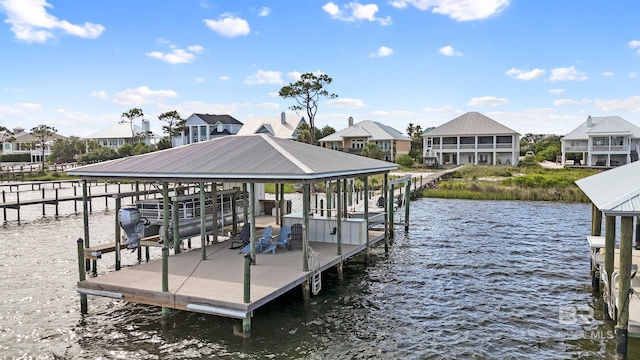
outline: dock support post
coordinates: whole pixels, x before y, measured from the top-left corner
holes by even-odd
[[[85,270],[83,264],[84,255],[83,240],[82,238],[78,238],[77,241],[78,260],[79,278],[80,281],[84,281],[86,278]],[[87,294],[80,294],[81,313],[85,315],[88,311]]]
[[[21,221],[20,216],[20,198],[19,193],[20,195],[19,189],[19,187],[16,193],[16,197],[17,205],[16,210],[17,208],[17,221],[19,225]]]
[[[597,208],[595,204],[592,204],[592,222],[591,235],[596,236],[601,236],[602,216],[602,212]]]
[[[45,189],[43,188],[41,189],[42,197],[42,217],[45,217],[46,213],[45,215]]]
[[[118,272],[121,268],[121,255],[120,251],[121,233],[121,228],[119,224],[119,218],[118,220],[119,211],[121,207],[121,198],[118,196],[116,196],[115,201],[115,211],[116,215],[115,226],[115,268]]]
[[[306,279],[308,280],[303,281],[301,285],[302,286],[303,300],[309,300],[310,298],[310,292],[311,294],[310,285],[311,279]]]
[[[592,221],[591,236],[601,236],[602,212],[592,203]],[[591,272],[590,270],[592,285],[592,290],[595,292],[599,292],[600,281],[597,275],[597,270],[594,264],[592,262],[591,267]]]
[[[59,216],[59,200],[58,202],[59,197],[58,190],[60,189],[55,189],[55,218],[57,219]]]
[[[83,188],[82,187],[83,193],[83,211],[84,233],[84,248],[90,248],[89,229],[89,218],[88,199],[87,180],[83,180],[82,184]],[[91,269],[90,260],[86,258],[85,263],[85,267],[88,272]]]
[[[7,221],[7,212],[6,207],[3,207],[3,218],[5,224]],[[2,200],[3,204],[6,203],[6,195],[4,189],[2,192]]]
[[[220,214],[218,214],[218,210],[217,201],[218,197],[217,188],[217,183],[212,181],[211,185],[212,217],[213,222],[212,229],[212,243],[217,243],[218,241],[219,229],[217,223],[218,216],[220,216],[220,222],[221,224],[220,229],[224,229],[224,196],[222,193],[220,196]],[[204,227],[202,229],[206,234],[206,222]],[[203,213],[202,217],[204,218],[207,213]],[[206,206],[204,209],[206,210]]]
[[[618,288],[620,289],[617,307],[619,312],[616,327],[617,346],[616,347],[618,359],[627,359],[628,328],[629,310],[629,302],[633,243],[632,239],[633,229],[633,217],[627,216],[621,217],[620,234],[620,274]]]
[[[244,277],[243,282],[244,286],[243,291],[243,299],[244,303],[250,303],[250,298],[251,268],[251,255],[248,253],[244,255]]]
[[[248,187],[249,187],[249,199],[250,233],[250,248],[251,260],[253,264],[256,264],[255,239],[257,238],[256,230],[255,217],[256,212],[255,208],[256,204],[255,193],[255,183],[250,183]]]
[[[392,209],[393,208],[389,209],[389,200],[385,204],[385,224],[384,229],[385,235],[384,242],[385,254],[389,255],[388,254],[389,248],[389,214]],[[388,173],[385,173],[384,176],[383,188],[380,194],[384,194],[388,191],[389,183]]]
[[[390,184],[388,192],[388,207],[389,229],[389,238],[392,239],[394,238],[394,185]]]
[[[341,196],[341,180],[338,180],[336,190],[336,227],[337,227],[336,231],[337,241],[337,255],[342,255],[342,227],[343,205],[342,207],[343,196]],[[329,229],[330,232],[333,232],[333,229]],[[345,185],[347,180],[342,180],[345,181]]]
[[[604,265],[608,280],[608,284],[611,284],[611,280],[614,269],[614,254],[616,231],[616,216],[606,215],[605,226],[605,263]],[[609,318],[607,306],[608,306],[606,300],[604,303],[605,308],[604,313],[605,318]]]
[[[309,222],[310,200],[309,198],[310,192],[310,186],[307,182],[303,186],[303,245],[303,272],[309,272],[309,258],[308,260],[309,252],[309,240],[308,236]],[[306,285],[309,286],[309,284]]]
[[[636,243],[635,247],[636,249],[640,249],[640,216],[638,216],[636,217],[635,234],[635,243]]]
[[[165,244],[162,248],[162,292],[169,292],[168,277],[168,266],[169,248]],[[169,308],[164,306],[162,308],[162,322],[164,325],[168,321],[169,315]]]
[[[199,195],[200,199],[200,222],[201,232],[200,236],[201,240],[201,259],[206,261],[206,240],[207,236],[206,231],[206,201],[205,190],[206,188],[204,182],[200,182],[200,191]],[[216,208],[217,200],[215,198],[212,206]],[[212,214],[213,218],[212,219],[215,223],[215,214]]]
[[[179,203],[177,199],[176,199],[172,201],[172,204],[171,213],[172,219],[173,229],[179,229]],[[170,239],[166,239],[166,241],[165,245],[169,243],[170,240],[172,242],[174,247],[180,245],[180,240],[179,231],[173,231],[173,239],[169,240]]]
[[[411,199],[410,200],[411,192],[411,179],[409,176],[407,183],[406,182],[405,195],[404,203],[405,207],[405,225],[404,229],[407,233],[409,229],[409,212],[410,206],[409,206]]]
[[[280,183],[280,192],[281,196],[280,201],[280,206],[279,217],[280,223],[281,227],[284,223],[284,216],[287,211],[287,202],[284,197],[284,183]]]
[[[343,279],[343,262],[342,260],[338,262],[337,267],[337,272],[339,281],[342,281]]]
[[[342,193],[343,199],[343,215],[345,218],[348,211],[348,207],[347,202],[348,204],[347,189],[347,179],[343,179],[342,181],[343,191],[343,195]],[[340,181],[338,181],[338,186],[340,183]]]
[[[366,239],[365,257],[364,260],[365,266],[367,266],[369,261],[369,253],[370,249],[369,242],[369,199],[366,195],[363,200],[365,224],[366,234],[365,233]],[[368,176],[363,177],[364,189],[365,194],[369,194]]]

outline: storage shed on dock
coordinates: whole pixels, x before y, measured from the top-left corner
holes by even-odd
[[[163,247],[163,261],[156,261],[87,279],[84,276],[88,264],[82,248],[89,248],[89,232],[85,210],[85,239],[78,242],[80,280],[77,286],[81,296],[82,312],[87,312],[87,295],[107,296],[133,302],[161,306],[165,318],[171,308],[243,319],[243,334],[249,334],[252,312],[256,309],[296,286],[302,285],[303,294],[307,294],[323,270],[336,265],[341,272],[343,260],[361,251],[368,251],[370,244],[383,240],[388,241],[389,231],[375,232],[366,226],[369,202],[365,201],[365,220],[363,241],[345,241],[341,224],[347,220],[341,204],[348,179],[361,178],[367,193],[369,175],[384,174],[385,191],[389,185],[388,172],[399,168],[396,164],[265,135],[236,135],[72,169],[67,173],[80,176],[84,181],[99,179],[132,180],[162,184],[164,205],[170,203],[169,185],[190,183],[199,185],[201,197],[210,188],[215,197],[217,185],[228,183],[239,184],[248,189],[249,196],[250,252],[243,257],[223,243],[217,242],[215,232],[213,244],[207,245],[202,231],[201,256],[195,252],[180,253],[178,240],[174,245],[174,255],[168,256],[169,248]],[[285,183],[303,184],[303,210],[299,218],[303,231],[301,249],[281,251],[275,254],[259,254],[255,247],[258,236],[254,189],[255,183],[276,183],[281,197]],[[337,184],[336,209],[332,241],[314,242],[314,235],[309,232],[311,219],[310,202],[311,185],[319,182]],[[276,224],[285,224],[284,214],[280,210]],[[120,239],[117,231],[115,245],[119,250]],[[170,216],[166,212],[164,218],[168,225]]]

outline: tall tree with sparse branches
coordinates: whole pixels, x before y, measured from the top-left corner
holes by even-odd
[[[57,129],[53,127],[46,125],[39,125],[31,129],[31,133],[37,140],[41,150],[42,171],[46,170],[45,169],[45,149],[48,141],[53,138],[55,133],[57,133]]]
[[[295,105],[290,106],[290,109],[297,112],[305,110],[309,124],[310,131],[309,132],[310,137],[309,141],[310,145],[315,143],[315,124],[314,122],[318,107],[318,102],[322,97],[330,99],[338,98],[338,95],[329,92],[324,88],[333,82],[332,78],[326,74],[316,75],[312,73],[305,73],[301,75],[299,80],[281,88],[279,92],[279,96],[285,99],[291,98],[296,101]]]
[[[130,125],[132,141],[134,141],[136,137],[136,134],[134,130],[134,121],[145,116],[141,108],[131,108],[129,111],[122,113],[119,123],[122,124],[128,124]]]
[[[172,110],[159,115],[158,119],[167,123],[161,127],[162,129],[168,136],[170,147],[172,147],[172,138],[179,135],[185,128],[186,119],[181,118],[180,114],[176,110]]]

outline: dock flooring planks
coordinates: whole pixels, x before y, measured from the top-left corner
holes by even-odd
[[[162,292],[162,260],[157,260],[101,275],[78,282],[78,289],[95,290],[122,294],[122,300],[185,310],[189,304],[195,304],[249,313],[313,277],[313,271],[306,272],[302,271],[302,249],[285,250],[279,247],[275,254],[256,254],[256,264],[251,266],[251,294],[249,303],[244,303],[244,257],[235,249],[229,249],[229,241],[206,246],[206,260],[201,260],[202,252],[200,248],[170,256],[168,260],[169,278],[169,292]],[[343,255],[337,255],[337,244],[333,243],[310,242],[310,247],[319,254],[320,264],[318,271],[323,271],[363,250],[365,245],[354,245],[342,244]],[[371,245],[383,239],[383,233],[371,231],[369,236]]]

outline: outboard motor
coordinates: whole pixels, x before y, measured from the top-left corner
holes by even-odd
[[[144,218],[142,218],[138,209],[136,208],[121,208],[118,213],[119,223],[127,235],[127,239],[125,243],[128,249],[134,250],[139,247],[140,236],[143,232],[145,226],[149,222]]]

